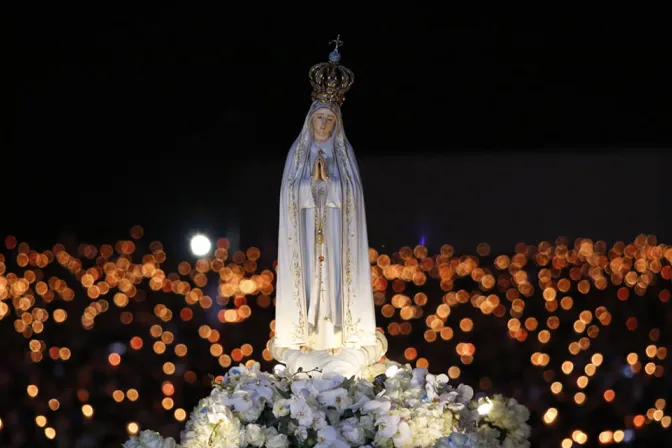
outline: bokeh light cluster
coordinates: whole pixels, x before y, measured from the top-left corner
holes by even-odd
[[[452,380],[468,383],[477,390],[514,396],[532,410],[533,446],[606,445],[667,438],[672,419],[667,403],[672,314],[669,307],[672,272],[672,246],[657,243],[655,236],[640,235],[633,241],[612,244],[583,238],[571,242],[563,238],[534,245],[519,243],[510,254],[492,254],[486,242],[478,245],[474,254],[456,254],[449,244],[433,255],[425,246],[405,247],[389,255],[370,250],[371,272],[379,326],[390,342],[389,358],[449,375]],[[115,445],[146,427],[176,438],[194,404],[209,391],[212,378],[234,364],[259,361],[266,370],[275,365],[267,346],[273,334],[275,262],[263,267],[259,248],[231,251],[227,238],[218,239],[209,257],[170,263],[161,242],[145,242],[142,227],[132,227],[129,239],[110,245],[81,244],[70,254],[62,244],[41,252],[9,235],[0,258],[0,388],[10,391],[0,406],[0,445],[65,441],[65,447],[93,440],[99,446]]]

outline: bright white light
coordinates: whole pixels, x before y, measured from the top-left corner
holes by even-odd
[[[491,410],[493,406],[491,402],[488,401],[487,403],[484,403],[478,406],[478,413],[481,415],[487,415]]]
[[[394,365],[392,365],[386,370],[385,375],[390,378],[391,378],[395,376],[399,370],[398,366]]]
[[[205,255],[209,253],[211,249],[211,242],[206,236],[202,235],[197,235],[191,238],[191,249],[193,254],[197,256],[201,256]]]
[[[280,375],[286,371],[286,366],[281,364],[276,364],[278,365],[275,365],[273,370],[276,375]]]

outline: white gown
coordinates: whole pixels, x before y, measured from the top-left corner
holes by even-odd
[[[279,231],[274,346],[292,348],[308,346],[320,351],[329,348],[375,346],[377,341],[364,198],[360,176],[353,150],[344,133],[340,110],[337,105],[314,101],[305,119],[302,131],[290,149],[285,165],[280,192]],[[325,107],[331,109],[338,118],[331,139],[321,145],[312,141],[311,119],[314,112]],[[328,181],[311,181],[315,160],[320,149],[324,152]],[[316,244],[320,222],[322,226],[322,245]]]
[[[313,142],[310,150],[308,167],[313,167],[321,152],[327,168],[327,182],[320,178],[314,180],[312,175],[313,169],[306,170],[301,180],[299,195],[301,212],[302,242],[304,249],[303,259],[306,275],[306,287],[306,296],[308,304],[308,319],[310,338],[309,345],[315,350],[322,350],[341,347],[340,335],[341,317],[340,271],[341,261],[340,251],[341,243],[341,218],[340,181],[333,155],[333,139],[321,144]]]

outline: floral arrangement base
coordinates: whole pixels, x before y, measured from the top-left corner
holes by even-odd
[[[293,447],[343,448],[348,447],[429,447],[452,448],[471,447],[494,448],[498,447],[515,448],[529,447],[529,411],[515,400],[497,395],[490,397],[475,397],[472,388],[466,385],[451,386],[447,375],[431,375],[427,370],[387,361],[368,366],[359,377],[346,378],[335,372],[315,376],[308,372],[291,373],[280,364],[273,373],[261,372],[259,363],[247,368],[242,365],[229,370],[220,382],[214,382],[211,394],[201,400],[191,413],[179,443],[150,430],[132,437],[124,444],[123,448],[191,448],[256,447],[278,448]]]
[[[275,346],[275,339],[272,339],[269,348],[274,358],[286,366],[289,372],[313,371],[312,377],[319,377],[325,374],[337,373],[347,378],[359,375],[367,367],[379,361],[388,349],[388,341],[382,332],[376,331],[376,345],[357,347],[342,347],[338,354],[331,354],[326,350],[312,350],[305,353],[298,349],[291,349]]]

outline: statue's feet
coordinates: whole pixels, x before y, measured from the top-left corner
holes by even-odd
[[[331,355],[336,355],[340,354],[341,350],[341,348],[332,348],[327,350],[327,352]]]
[[[313,349],[309,346],[305,345],[300,347],[301,352],[306,353],[313,351],[311,350]]]

